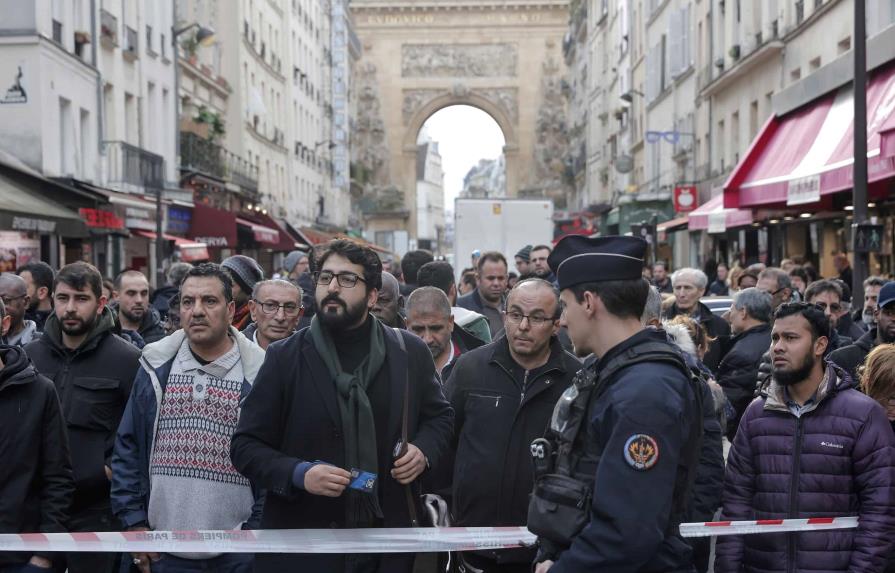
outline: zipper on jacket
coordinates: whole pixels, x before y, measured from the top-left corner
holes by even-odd
[[[789,518],[798,518],[798,490],[801,464],[800,461],[802,446],[802,418],[800,415],[796,421],[797,423],[795,437],[792,478],[791,483]],[[795,563],[796,553],[796,533],[789,533],[788,546],[788,558],[787,569],[792,572],[796,571]]]
[[[488,399],[494,399],[494,407],[498,407],[501,396],[497,395],[498,396],[493,396],[475,393],[470,393],[469,396],[474,397]]]
[[[520,408],[523,401],[524,402],[525,393],[527,389],[528,385],[529,370],[525,370],[524,376],[522,384],[522,391],[520,395]]]

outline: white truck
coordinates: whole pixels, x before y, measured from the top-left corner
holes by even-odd
[[[551,244],[554,236],[553,204],[551,199],[488,198],[484,199],[459,198],[455,200],[454,257],[453,265],[458,276],[463,269],[472,266],[472,256],[474,252],[497,251],[507,256],[510,271],[514,271],[513,256],[518,250],[527,245]]]

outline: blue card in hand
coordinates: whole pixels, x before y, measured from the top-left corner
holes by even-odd
[[[351,483],[349,484],[349,488],[366,493],[373,493],[377,477],[376,474],[353,468],[351,471]]]

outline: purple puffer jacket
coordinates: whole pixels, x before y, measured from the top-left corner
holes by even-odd
[[[853,384],[838,368],[830,365],[817,393],[817,401],[798,417],[790,412],[784,400],[782,388],[772,381],[765,392],[751,403],[742,419],[729,455],[724,487],[722,520],[741,520],[822,517],[859,515],[859,529],[718,537],[714,572],[883,572],[895,541],[895,437],[883,409],[874,401],[852,388]]]

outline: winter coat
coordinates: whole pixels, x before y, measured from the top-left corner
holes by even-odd
[[[737,429],[739,421],[755,394],[758,371],[763,355],[768,352],[771,344],[771,324],[764,323],[737,334],[731,340],[731,348],[722,360],[718,368],[717,377],[717,382],[724,390],[725,394],[736,412],[736,417],[728,422],[727,438],[732,439]]]
[[[71,351],[63,346],[60,323],[55,314],[48,317],[42,337],[25,346],[26,352],[39,372],[54,382],[60,399],[70,441],[72,465],[76,488],[72,510],[73,514],[90,506],[108,504],[110,485],[104,469],[110,463],[116,432],[127,402],[138,366],[140,351],[113,333],[114,321],[111,310],[106,307],[85,340],[77,350]]]
[[[840,335],[856,340],[858,339],[867,332],[855,323],[850,315],[846,313],[838,319],[836,330]]]
[[[873,400],[857,391],[841,369],[830,363],[813,402],[798,418],[788,409],[783,390],[774,380],[747,409],[729,454],[721,520],[743,520],[849,516],[859,516],[859,528],[845,530],[718,537],[715,572],[840,571],[863,572],[883,571],[895,540],[895,437],[883,408]]]
[[[492,342],[490,328],[487,317],[474,311],[460,307],[452,307],[451,311],[455,324],[461,327],[486,344]]]
[[[863,365],[866,358],[872,349],[878,345],[877,328],[873,328],[858,339],[852,344],[838,349],[829,354],[829,360],[847,372],[851,378],[857,384],[859,380],[858,371],[859,367]]]
[[[125,527],[147,524],[150,489],[150,459],[153,449],[161,406],[169,376],[174,361],[186,336],[183,330],[179,330],[161,341],[146,346],[139,361],[139,367],[132,392],[118,430],[111,462],[113,476],[111,492],[112,511]],[[239,349],[244,378],[241,391],[241,401],[248,394],[264,359],[264,351],[231,326],[230,333]],[[256,487],[256,505],[247,524],[248,528],[256,528],[260,522],[261,496]]]
[[[153,292],[150,298],[151,307],[158,311],[162,321],[167,317],[170,306],[169,306],[171,298],[179,293],[179,287],[174,285],[164,285]]]
[[[716,279],[710,285],[708,289],[708,294],[716,296],[729,296],[729,287],[726,282]]]
[[[503,334],[503,328],[502,324],[497,328],[490,324],[491,320],[485,312],[485,304],[477,288],[464,295],[457,298],[456,306],[479,314],[486,318],[489,324],[489,331],[491,335],[491,341],[495,340]],[[498,308],[503,308],[505,300],[501,302]]]
[[[25,319],[24,322],[23,328],[20,332],[13,336],[8,334],[7,338],[9,345],[21,346],[25,346],[40,335],[37,328],[37,325],[34,321]]]
[[[65,425],[59,401],[52,381],[37,373],[23,349],[12,346],[0,346],[0,357],[4,365],[0,373],[0,483],[0,533],[16,533],[35,532],[46,533],[65,532],[67,515],[74,489]],[[0,567],[26,563],[34,553],[0,552]]]
[[[440,374],[442,382],[447,381],[460,356],[485,345],[486,343],[464,328],[455,323],[451,337],[451,341],[455,349],[455,357],[446,365],[442,369]]]
[[[702,361],[712,372],[717,372],[720,363],[729,348],[730,326],[725,320],[714,314],[704,303],[698,302],[698,312],[690,316],[698,321],[705,329],[709,337],[715,338],[715,341],[710,344],[709,349]],[[669,320],[681,314],[688,314],[679,310],[675,302],[666,313],[665,319]]]
[[[345,445],[335,384],[314,344],[309,330],[305,329],[271,345],[248,398],[244,401],[238,427],[232,439],[231,458],[236,468],[254,483],[267,490],[261,526],[265,529],[320,528],[326,529],[344,527],[346,516],[345,497],[332,498],[310,494],[293,482],[294,472],[301,462],[319,460],[341,467],[345,466]],[[417,336],[381,326],[386,346],[387,360],[367,389],[376,419],[379,468],[378,482],[384,527],[409,527],[410,521],[405,488],[390,476],[394,447],[401,438],[403,406],[406,386],[409,382],[408,437],[427,457],[430,468],[437,469],[448,451],[453,424],[453,412],[443,394],[428,347]],[[257,554],[255,572],[308,571],[344,571],[344,554]],[[380,570],[392,573],[412,570],[413,559],[405,556],[389,556],[382,559]],[[412,485],[414,499],[418,500],[419,480]],[[386,417],[375,404],[388,403]],[[396,336],[403,336],[406,352],[402,348]],[[418,503],[417,514],[424,515]]]
[[[534,484],[530,448],[532,441],[543,436],[548,427],[555,404],[582,366],[577,358],[564,350],[556,336],[551,341],[549,359],[544,366],[529,372],[515,362],[510,352],[507,337],[502,337],[495,341],[461,356],[446,383],[445,389],[455,413],[454,439],[455,449],[452,490],[453,494],[453,517],[457,526],[505,526],[526,524],[528,501]],[[531,562],[535,551],[486,551],[488,557],[499,562]]]

